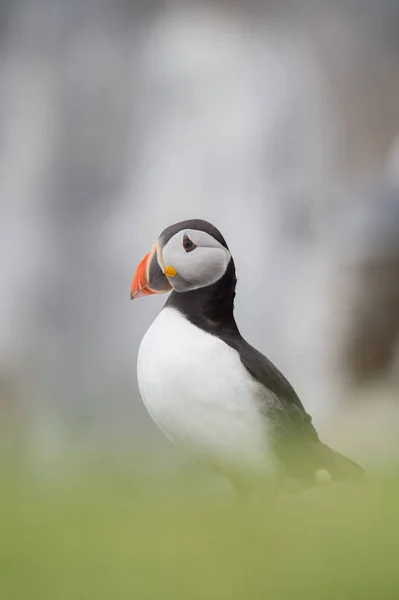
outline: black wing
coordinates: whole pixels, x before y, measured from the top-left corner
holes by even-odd
[[[358,477],[363,474],[363,469],[358,465],[321,442],[313,425],[311,417],[306,411],[294,389],[288,381],[272,362],[249,344],[239,335],[222,337],[226,343],[237,351],[243,364],[251,374],[265,389],[265,402],[263,410],[273,423],[275,453],[285,467],[288,475],[310,484],[315,483],[315,475],[319,469],[326,469],[334,479]]]
[[[268,408],[274,412],[281,425],[287,429],[297,437],[299,435],[309,440],[318,441],[318,435],[312,423],[311,417],[306,411],[293,387],[275,365],[260,352],[253,347],[240,336],[229,337],[225,336],[224,340],[228,345],[237,351],[243,364],[255,379],[276,396],[277,402]]]

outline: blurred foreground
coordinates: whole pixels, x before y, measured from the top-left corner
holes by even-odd
[[[0,597],[5,600],[62,600],[159,599],[184,600],[209,598],[235,600],[269,598],[273,600],[295,598],[299,600],[397,598],[399,594],[397,511],[399,503],[399,473],[393,473],[385,479],[367,481],[363,486],[334,485],[301,495],[283,498],[274,506],[244,512],[239,508],[231,491],[222,485],[204,482],[199,469],[189,470],[179,476],[143,475],[141,468],[133,477],[128,471],[111,469],[104,464],[78,467],[50,481],[40,481],[15,463],[6,465],[2,463],[2,509],[0,513],[1,542],[0,549]]]

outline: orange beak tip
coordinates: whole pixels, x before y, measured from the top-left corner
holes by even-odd
[[[173,289],[166,276],[162,263],[162,254],[160,257],[158,250],[159,244],[156,242],[150,252],[145,255],[138,265],[131,284],[130,295],[131,300],[146,296],[165,293]]]
[[[151,253],[149,251],[140,262],[137,268],[131,284],[130,296],[131,300],[138,298],[142,296],[150,295],[152,293],[148,287],[148,281],[147,266],[149,259]]]

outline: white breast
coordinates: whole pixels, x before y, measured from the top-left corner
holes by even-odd
[[[238,353],[217,337],[207,333],[192,324],[178,311],[172,308],[166,308],[160,314],[144,336],[140,347],[138,359],[138,380],[140,392],[147,409],[155,422],[171,441],[206,460],[211,459],[212,464],[221,470],[242,469],[263,473],[271,471],[273,464],[268,447],[267,419],[259,412],[262,402],[259,385],[250,375],[241,362]]]

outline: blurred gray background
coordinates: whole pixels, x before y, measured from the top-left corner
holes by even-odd
[[[319,0],[158,2],[154,0],[2,0],[0,8],[0,432],[5,441],[18,439],[18,447],[39,464],[73,451],[133,451],[176,458],[143,409],[136,385],[136,358],[139,341],[164,302],[165,297],[129,302],[129,287],[136,265],[163,228],[178,220],[196,217],[210,220],[223,231],[235,258],[238,272],[237,318],[244,336],[281,367],[295,387],[324,437],[359,456],[367,449],[382,457],[395,447],[398,429],[399,223],[399,2],[395,0]]]

